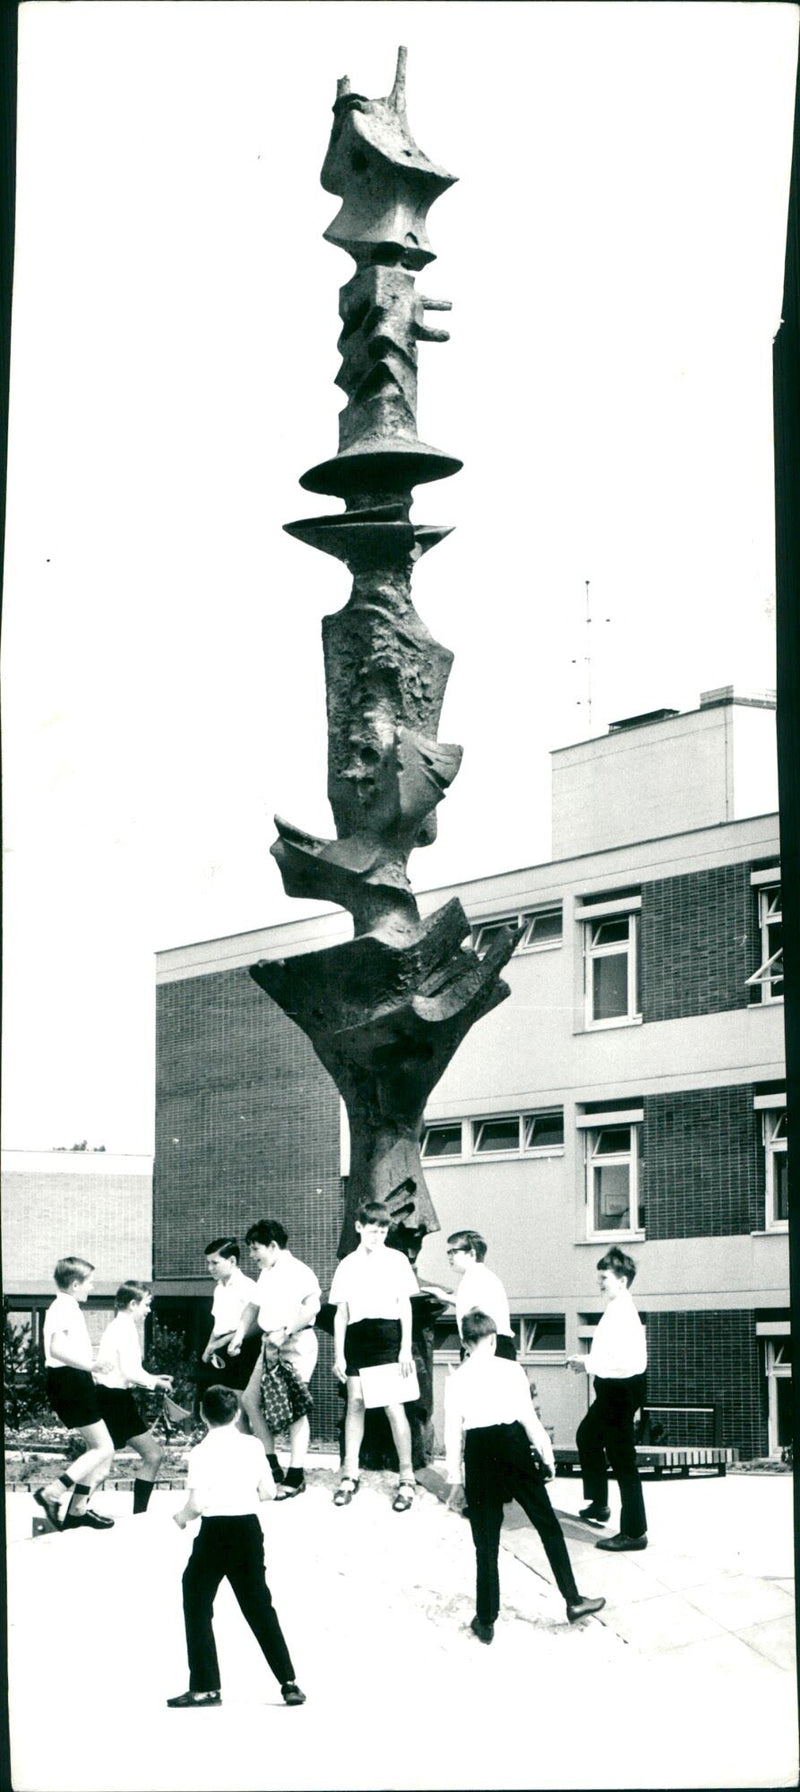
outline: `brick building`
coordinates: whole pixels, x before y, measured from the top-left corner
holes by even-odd
[[[150,1280],[152,1268],[152,1157],[87,1151],[9,1151],[2,1152],[2,1247],[4,1304],[14,1324],[30,1326],[33,1339],[41,1343],[43,1314],[56,1292],[51,1273],[59,1257],[80,1254],[96,1265],[95,1292],[86,1310],[90,1333],[97,1339],[108,1318],[115,1291],[124,1278]]]
[[[564,1373],[565,1356],[583,1345],[600,1315],[594,1263],[610,1241],[624,1243],[638,1261],[637,1296],[649,1337],[648,1403],[663,1404],[669,1443],[725,1441],[747,1458],[777,1452],[790,1440],[787,1150],[781,968],[781,920],[773,700],[724,690],[706,693],[695,712],[662,711],[615,724],[604,737],[553,754],[553,861],[428,894],[420,904],[428,912],[458,894],[465,906],[479,952],[497,926],[522,919],[526,930],[506,973],[513,994],[468,1035],[433,1094],[423,1133],[423,1161],[442,1230],[426,1240],[418,1267],[421,1279],[450,1283],[443,1239],[458,1226],[479,1228],[508,1291],[520,1351],[558,1446],[570,1445],[587,1398],[586,1381]],[[307,1042],[248,977],[248,965],[347,938],[349,918],[333,913],[158,956],[157,1136],[154,1205],[154,1270],[161,1296],[202,1332],[209,1314],[201,1260],[206,1237],[266,1215],[285,1219],[293,1248],[328,1280],[334,1265],[346,1161],[338,1096]],[[336,1410],[325,1352],[316,1381],[318,1438],[332,1437]],[[441,1326],[436,1357],[438,1386],[456,1352],[453,1328]]]

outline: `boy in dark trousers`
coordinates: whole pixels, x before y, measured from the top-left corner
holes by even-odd
[[[189,1691],[166,1701],[170,1708],[218,1707],[221,1703],[220,1676],[212,1623],[213,1603],[220,1582],[226,1577],[277,1681],[286,1705],[301,1705],[306,1699],[296,1682],[292,1663],[264,1575],[264,1542],[255,1502],[275,1497],[275,1486],[260,1442],[237,1428],[239,1401],[235,1390],[214,1384],[204,1394],[200,1409],[209,1435],[188,1454],[187,1503],[173,1516],[180,1529],[199,1516],[202,1523],[183,1577],[183,1602],[190,1676]]]
[[[463,1316],[462,1338],[468,1356],[445,1384],[445,1440],[448,1480],[453,1484],[449,1504],[462,1486],[465,1491],[477,1562],[476,1616],[470,1621],[473,1632],[484,1644],[492,1641],[499,1610],[499,1545],[504,1503],[516,1498],[537,1530],[572,1623],[603,1608],[604,1598],[584,1598],[578,1591],[561,1528],[550,1504],[544,1482],[554,1471],[552,1445],[533,1408],[527,1378],[521,1365],[496,1357],[497,1330],[493,1318],[474,1309]]]

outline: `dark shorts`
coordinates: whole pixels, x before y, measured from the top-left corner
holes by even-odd
[[[91,1374],[84,1370],[66,1366],[58,1368],[48,1367],[46,1371],[46,1389],[49,1402],[58,1417],[65,1426],[78,1428],[98,1423],[102,1418],[98,1396],[98,1389]]]
[[[203,1366],[212,1371],[213,1379],[218,1383],[240,1392],[246,1388],[261,1353],[263,1338],[260,1332],[244,1340],[239,1354],[232,1357],[228,1355],[227,1348],[223,1347],[218,1353],[223,1362],[223,1368],[216,1371],[210,1363]]]
[[[106,1388],[100,1384],[97,1388],[101,1416],[107,1426],[116,1449],[123,1447],[131,1438],[140,1436],[150,1429],[148,1422],[144,1419],[130,1390]]]
[[[399,1319],[365,1319],[347,1326],[345,1336],[345,1353],[346,1371],[349,1376],[358,1376],[362,1368],[395,1363],[399,1360],[401,1337],[401,1325]]]

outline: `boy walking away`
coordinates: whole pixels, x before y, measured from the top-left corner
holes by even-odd
[[[392,1509],[402,1513],[411,1507],[416,1486],[411,1457],[411,1435],[404,1402],[404,1383],[408,1389],[406,1400],[418,1398],[412,1352],[412,1298],[419,1288],[407,1258],[399,1250],[385,1248],[392,1213],[384,1203],[368,1201],[360,1205],[354,1226],[359,1236],[359,1246],[342,1260],[335,1271],[329,1298],[336,1309],[334,1321],[334,1374],[347,1388],[344,1472],[333,1498],[335,1506],[349,1505],[358,1488],[360,1451],[365,1427],[365,1403],[360,1373],[381,1366],[396,1366],[396,1395],[385,1406],[398,1457],[399,1482]]]
[[[64,1473],[35,1492],[34,1498],[57,1530],[85,1527],[105,1530],[113,1525],[113,1519],[89,1509],[90,1494],[108,1472],[113,1459],[114,1445],[101,1413],[98,1392],[92,1375],[93,1351],[81,1305],[93,1291],[93,1264],[72,1254],[58,1261],[53,1275],[59,1292],[45,1315],[44,1342],[47,1392],[51,1407],[68,1430],[79,1430],[88,1448]]]
[[[133,1514],[137,1515],[146,1511],[163,1456],[163,1448],[145,1422],[131,1390],[137,1388],[168,1391],[172,1388],[172,1376],[151,1374],[144,1369],[137,1322],[142,1322],[150,1310],[152,1297],[147,1285],[137,1281],[127,1281],[119,1288],[115,1297],[115,1317],[105,1329],[98,1348],[98,1359],[94,1370],[101,1415],[107,1426],[115,1450],[130,1445],[140,1457],[140,1467],[133,1484]]]
[[[578,1591],[560,1524],[550,1505],[544,1482],[555,1471],[551,1442],[533,1409],[528,1382],[521,1365],[496,1356],[497,1333],[494,1319],[478,1310],[465,1314],[461,1330],[467,1358],[445,1383],[445,1439],[448,1481],[453,1484],[449,1504],[462,1487],[466,1495],[477,1563],[476,1614],[470,1626],[481,1642],[491,1644],[499,1611],[499,1547],[504,1504],[514,1498],[519,1502],[539,1534],[571,1623],[604,1607],[605,1598],[584,1598]]]
[[[617,1480],[621,1499],[620,1534],[598,1540],[597,1548],[613,1552],[640,1550],[647,1548],[646,1516],[635,1450],[634,1418],[644,1399],[647,1356],[645,1332],[629,1290],[637,1270],[633,1259],[615,1245],[597,1263],[599,1285],[608,1303],[595,1332],[588,1355],[568,1357],[568,1367],[595,1377],[594,1400],[576,1432],[585,1495],[590,1503],[578,1514],[585,1522],[601,1526],[608,1522],[608,1462]]]
[[[223,1577],[228,1579],[240,1607],[280,1687],[286,1705],[301,1705],[306,1697],[296,1683],[294,1669],[264,1575],[264,1539],[257,1512],[257,1501],[274,1498],[274,1483],[259,1440],[242,1432],[236,1424],[239,1408],[236,1391],[214,1384],[204,1394],[200,1408],[209,1435],[188,1454],[187,1502],[173,1517],[180,1529],[200,1516],[201,1526],[183,1576],[183,1604],[190,1677],[189,1691],[166,1701],[170,1708],[201,1708],[221,1705],[220,1675],[212,1622],[214,1598]]]

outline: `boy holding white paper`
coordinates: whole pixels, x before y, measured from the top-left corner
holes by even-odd
[[[384,1407],[391,1429],[399,1462],[399,1483],[392,1507],[395,1512],[406,1512],[412,1505],[415,1483],[411,1458],[411,1434],[404,1406],[420,1397],[411,1347],[412,1321],[411,1298],[418,1293],[417,1281],[406,1256],[385,1246],[391,1219],[390,1209],[381,1202],[366,1201],[359,1208],[355,1223],[359,1246],[340,1262],[335,1272],[329,1298],[336,1311],[334,1322],[334,1375],[348,1387],[343,1474],[334,1496],[336,1506],[348,1505],[358,1490],[360,1453],[367,1407]]]

